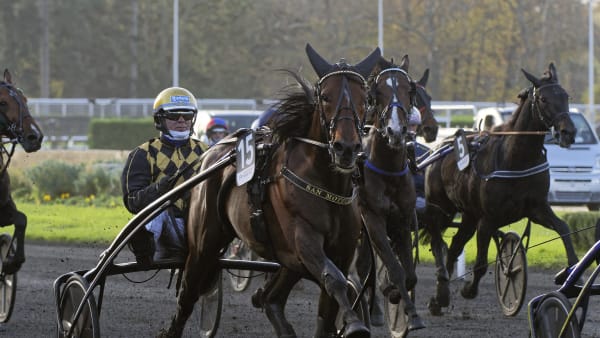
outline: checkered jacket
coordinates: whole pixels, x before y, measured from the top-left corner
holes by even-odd
[[[173,176],[183,165],[188,165],[196,161],[207,148],[206,143],[190,138],[188,142],[177,145],[163,137],[152,139],[134,149],[129,155],[121,177],[124,204],[129,211],[135,214],[160,197],[158,189],[158,182],[166,175]],[[176,186],[192,176],[201,165],[198,160],[194,165],[195,170],[186,170],[182,176],[177,180]],[[183,216],[183,211],[187,207],[187,203],[183,198],[175,202],[175,212],[177,216]]]

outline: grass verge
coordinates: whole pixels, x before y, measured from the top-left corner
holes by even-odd
[[[23,202],[17,202],[18,208],[28,216],[27,240],[55,242],[110,244],[132,216],[124,207],[109,208],[104,207],[60,205],[60,204],[45,205]],[[527,259],[529,266],[558,270],[566,265],[566,253],[558,234],[537,224],[533,224]],[[475,260],[476,252],[475,236],[465,247],[465,254],[467,265],[471,266]],[[500,230],[505,232],[514,231],[521,236],[526,225],[526,219],[504,227]],[[420,262],[433,262],[433,257],[430,251],[429,245],[419,245]],[[489,247],[488,261],[491,265],[495,263],[496,255],[496,247],[492,242]],[[445,242],[449,243],[456,229],[451,228],[444,235]],[[578,252],[579,257],[584,253]],[[558,212],[560,218],[562,213]]]

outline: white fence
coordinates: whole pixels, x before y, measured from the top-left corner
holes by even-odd
[[[85,116],[98,118],[121,117],[146,117],[151,116],[154,99],[150,98],[63,98],[59,99],[39,98],[32,98],[27,101],[33,116],[54,116],[58,117]],[[443,125],[449,127],[452,114],[466,114],[473,113],[482,108],[488,107],[503,106],[504,104],[492,102],[460,101],[433,101],[432,105],[436,113],[436,119]],[[264,110],[277,101],[268,99],[198,99],[199,109],[220,109]],[[592,114],[587,104],[570,104],[570,106],[576,108],[585,113],[591,121]],[[599,111],[600,105],[594,105],[594,110]]]
[[[32,98],[27,101],[31,111],[34,116],[54,116],[58,117],[81,116],[86,116],[99,118],[120,117],[147,117],[152,115],[154,98],[138,98],[134,99],[124,98],[82,98],[60,99],[38,98]],[[271,104],[275,102],[274,100],[234,99],[198,99],[199,109],[222,109],[226,110],[231,109],[256,110],[265,109]]]

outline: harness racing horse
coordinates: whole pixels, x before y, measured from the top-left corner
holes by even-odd
[[[437,290],[429,305],[430,313],[441,316],[441,308],[449,305],[449,279],[452,275],[454,264],[469,239],[477,232],[477,252],[472,281],[466,283],[461,292],[462,296],[469,299],[476,297],[480,280],[487,270],[488,248],[492,237],[499,228],[527,217],[532,221],[559,233],[565,246],[569,267],[578,261],[570,238],[568,226],[555,215],[548,203],[549,173],[544,147],[544,136],[553,127],[561,147],[569,147],[574,141],[576,130],[568,112],[568,94],[559,83],[554,63],[550,63],[542,78],[538,78],[522,69],[523,74],[533,85],[519,93],[520,103],[508,122],[489,133],[478,135],[484,139],[481,143],[470,143],[480,149],[471,149],[470,164],[463,170],[459,170],[455,156],[446,156],[431,164],[426,171],[426,197],[427,201],[425,229],[431,236],[431,248],[434,255],[437,269]],[[448,250],[441,233],[452,223],[454,215],[458,212],[462,213],[462,220]]]
[[[27,100],[22,91],[14,86],[12,82],[12,76],[6,68],[3,75],[3,81],[0,81],[0,135],[3,139],[0,148],[0,228],[14,224],[14,233],[13,237],[16,241],[16,251],[14,256],[9,255],[3,263],[0,271],[6,274],[14,274],[25,261],[24,242],[27,220],[26,215],[17,209],[10,192],[10,180],[7,170],[17,142],[20,144],[27,153],[34,152],[40,149],[43,138],[42,131],[31,116],[27,104]],[[5,144],[11,144],[12,148],[8,150]],[[9,141],[5,142],[6,137]]]
[[[429,143],[436,140],[438,132],[438,123],[434,116],[431,104],[432,99],[426,90],[426,85],[428,81],[429,73],[429,69],[426,69],[422,77],[416,83],[415,107],[418,109],[421,115],[422,122],[417,129],[417,135],[424,137],[425,141]]]
[[[404,311],[409,315],[408,331],[425,327],[417,312],[408,292],[415,287],[417,280],[412,252],[411,232],[416,226],[415,209],[416,194],[412,175],[408,163],[408,119],[413,107],[416,86],[408,74],[409,58],[405,54],[399,66],[383,58],[380,59],[377,66],[369,80],[371,109],[373,109],[373,124],[364,143],[366,158],[359,192],[361,212],[368,230],[373,247],[388,271],[390,285],[382,286],[384,296],[388,297],[392,303],[398,303],[402,297],[405,305]],[[362,251],[356,263],[360,275],[364,275],[364,259],[370,256]]]
[[[353,181],[359,154],[362,150],[362,135],[367,101],[366,80],[380,55],[378,48],[362,61],[352,67],[343,60],[331,65],[310,46],[306,45],[306,53],[319,79],[314,88],[292,72],[302,91],[290,93],[279,104],[270,121],[273,130],[272,141],[263,175],[259,175],[264,185],[264,202],[260,204],[262,217],[258,217],[248,190],[252,181],[241,186],[235,186],[236,168],[228,166],[209,177],[191,190],[191,202],[187,228],[189,250],[178,300],[177,311],[168,330],[161,333],[165,336],[181,336],[186,321],[200,295],[208,291],[219,274],[221,254],[236,235],[255,252],[266,259],[278,262],[281,266],[253,300],[262,306],[279,337],[295,337],[296,333],[285,317],[284,311],[287,298],[294,284],[303,277],[317,282],[322,290],[319,303],[316,337],[337,335],[335,324],[338,308],[345,326],[342,331],[344,337],[369,337],[370,331],[353,310],[347,295],[347,274],[361,230],[361,223]],[[202,164],[202,170],[210,166],[236,147],[227,141],[240,134],[236,133],[209,149]]]

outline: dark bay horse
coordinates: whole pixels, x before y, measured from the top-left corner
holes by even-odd
[[[432,99],[426,89],[426,85],[428,81],[429,73],[429,69],[425,69],[423,76],[416,82],[416,93],[414,103],[415,108],[420,112],[422,121],[417,130],[417,135],[423,137],[428,143],[436,140],[439,128],[437,121],[434,116],[434,113],[431,107],[431,103]]]
[[[208,291],[219,274],[219,259],[223,251],[236,235],[255,252],[268,260],[279,262],[281,266],[254,300],[264,309],[278,336],[283,337],[295,337],[296,333],[285,317],[284,311],[287,298],[294,284],[304,277],[315,281],[321,286],[316,337],[336,335],[335,319],[339,309],[344,324],[343,337],[369,337],[370,331],[353,310],[347,296],[347,274],[361,230],[361,224],[355,191],[352,180],[357,168],[357,159],[362,149],[362,135],[367,101],[366,80],[380,55],[379,48],[353,67],[343,60],[331,65],[308,44],[305,51],[319,79],[314,87],[292,73],[302,90],[291,93],[281,101],[270,120],[273,132],[270,151],[261,180],[264,185],[264,200],[261,204],[262,218],[251,217],[255,207],[248,194],[248,183],[241,186],[235,186],[236,169],[231,165],[217,172],[192,190],[190,211],[187,226],[189,252],[179,295],[177,311],[165,336],[181,336],[186,321],[200,295]],[[212,147],[207,153],[202,165],[204,170],[236,146],[225,141]]]
[[[3,139],[0,148],[0,228],[14,224],[14,237],[16,241],[16,251],[14,257],[10,256],[3,262],[2,271],[7,274],[11,274],[17,271],[25,260],[24,247],[24,240],[27,221],[26,215],[18,211],[10,193],[10,179],[7,171],[10,161],[15,149],[16,143],[20,144],[26,152],[34,152],[40,149],[43,138],[42,131],[31,116],[27,104],[27,99],[21,90],[14,86],[10,72],[6,68],[4,72],[3,81],[0,81],[0,135]],[[12,144],[12,148],[8,150],[5,144]],[[5,137],[10,141],[4,142]]]
[[[459,171],[455,155],[446,156],[430,165],[426,171],[426,181],[427,216],[425,229],[431,236],[431,247],[436,261],[438,286],[436,294],[429,303],[431,314],[441,315],[441,307],[449,306],[449,291],[448,282],[457,259],[467,241],[477,233],[477,252],[472,281],[466,283],[460,293],[466,298],[473,298],[477,295],[479,282],[487,270],[488,246],[493,235],[499,228],[526,217],[535,222],[560,234],[565,247],[569,266],[578,261],[571,240],[568,226],[554,214],[547,201],[549,185],[549,171],[544,149],[544,135],[553,127],[561,147],[568,147],[573,143],[576,130],[569,116],[568,95],[559,83],[555,65],[551,63],[542,77],[538,78],[522,69],[523,74],[533,84],[519,94],[520,103],[509,121],[483,138],[477,149],[471,149],[471,161],[465,169]],[[452,222],[454,215],[458,212],[462,213],[462,220],[448,250],[441,234]]]
[[[414,212],[415,208],[416,194],[411,171],[408,164],[408,120],[411,113],[416,92],[416,85],[408,74],[409,58],[405,55],[398,66],[382,57],[369,80],[371,109],[373,109],[373,125],[364,143],[366,157],[359,192],[361,212],[369,232],[373,247],[387,269],[391,285],[382,287],[384,296],[388,297],[392,303],[398,303],[401,297],[405,302],[405,311],[409,317],[408,330],[424,328],[424,324],[418,315],[414,304],[411,300],[408,291],[416,286],[417,278],[412,254],[411,231],[415,229],[416,220]],[[363,258],[370,256],[361,253],[356,265],[364,264]]]

